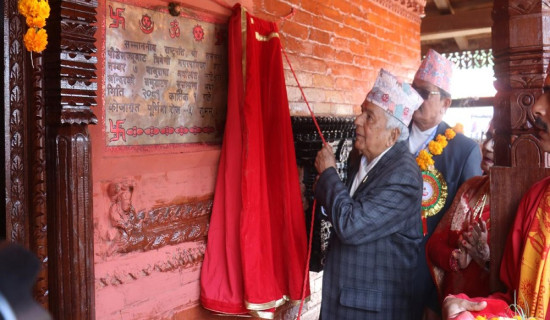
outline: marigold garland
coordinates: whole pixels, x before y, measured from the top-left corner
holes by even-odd
[[[433,140],[429,142],[428,146],[428,150],[424,149],[420,151],[416,159],[418,165],[423,172],[434,165],[433,155],[440,155],[448,144],[448,140],[452,140],[456,136],[456,132],[452,129],[448,128],[445,132],[445,136],[440,134]]]
[[[47,44],[47,34],[45,30],[46,20],[50,14],[50,7],[47,0],[18,0],[18,10],[26,19],[26,23],[29,28],[24,37],[24,43],[28,51],[39,52],[43,51]]]
[[[29,28],[26,33],[23,40],[27,50],[35,52],[40,52],[44,50],[47,44],[47,34],[45,30],[41,28],[39,29]]]

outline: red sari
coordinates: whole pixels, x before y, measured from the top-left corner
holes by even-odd
[[[266,318],[272,318],[274,309],[287,301],[300,299],[306,265],[307,248],[305,223],[296,163],[282,63],[281,46],[276,24],[252,16],[237,4],[229,23],[229,75],[227,119],[217,179],[206,252],[201,272],[201,302],[204,307],[216,312],[228,314],[251,314]]]
[[[462,294],[457,297],[474,301],[487,301],[487,308],[479,312],[464,312],[455,319],[468,319],[479,315],[502,316],[511,316],[509,305],[515,302],[525,311],[529,310],[527,315],[539,319],[550,320],[550,292],[549,288],[550,270],[550,207],[550,178],[546,178],[534,185],[521,200],[512,229],[508,237],[501,265],[500,278],[509,290],[505,293],[494,293],[488,299],[482,298],[470,298]],[[516,297],[514,302],[514,292]]]
[[[476,176],[463,183],[455,196],[452,204],[434,231],[427,244],[426,253],[430,268],[441,298],[451,294],[464,293],[471,296],[486,296],[490,293],[489,289],[490,283],[489,272],[472,260],[466,268],[458,271],[452,271],[449,263],[452,251],[459,247],[459,236],[466,231],[472,220],[480,218],[487,223],[488,231],[490,229],[489,217],[490,219],[489,181],[488,176]],[[482,201],[485,194],[487,201]]]

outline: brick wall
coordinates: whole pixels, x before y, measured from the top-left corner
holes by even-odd
[[[384,68],[407,81],[411,81],[413,77],[420,60],[420,19],[418,15],[407,14],[398,1],[366,1],[342,0],[326,1],[304,0],[298,3],[294,0],[254,0],[254,14],[265,19],[276,20],[290,12],[291,8],[295,8],[295,15],[287,20],[283,20],[279,23],[282,42],[305,93],[306,97],[316,114],[350,115],[359,113],[361,104],[372,85],[380,68]],[[285,74],[291,111],[291,115],[305,115],[309,114],[303,99],[288,65],[285,60]]]

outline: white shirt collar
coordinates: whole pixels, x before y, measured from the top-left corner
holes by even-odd
[[[435,126],[424,131],[421,131],[415,123],[413,122],[410,132],[408,143],[409,143],[409,148],[410,152],[414,154],[418,152],[420,148],[431,136],[433,132],[437,129],[438,125]]]
[[[363,155],[361,158],[359,170],[358,171],[354,178],[354,180],[350,190],[350,195],[353,196],[359,185],[362,183],[369,173],[379,161],[393,146],[391,146],[383,151],[383,152],[372,160],[373,161],[368,162],[367,157]]]

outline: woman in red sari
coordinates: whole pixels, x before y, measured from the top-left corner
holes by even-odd
[[[481,165],[485,175],[472,178],[463,183],[456,195],[451,206],[436,228],[426,247],[426,253],[429,265],[441,299],[449,294],[464,293],[473,296],[485,296],[489,294],[489,273],[488,264],[490,253],[488,244],[490,223],[490,209],[489,180],[488,173],[493,164],[493,144],[491,128],[482,147],[483,159]]]

